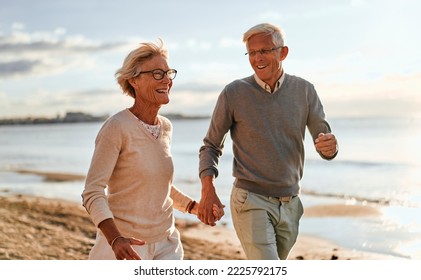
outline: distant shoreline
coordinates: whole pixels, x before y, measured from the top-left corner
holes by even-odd
[[[96,116],[89,114],[81,112],[68,112],[62,117],[58,115],[55,117],[50,118],[46,117],[33,117],[31,116],[15,118],[0,119],[0,125],[24,125],[45,124],[80,123],[83,122],[94,122],[103,121],[109,117],[109,115],[104,115]]]
[[[89,114],[81,112],[67,112],[64,117],[58,116],[52,118],[44,117],[32,117],[30,116],[26,117],[14,118],[10,118],[0,119],[0,125],[25,125],[48,124],[78,123],[95,122],[102,122],[106,120],[110,115],[104,115],[96,116]],[[186,120],[207,119],[211,117],[207,116],[198,116],[178,114],[165,114],[164,116],[172,120]]]

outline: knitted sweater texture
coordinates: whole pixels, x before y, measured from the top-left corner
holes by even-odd
[[[275,197],[297,195],[300,191],[299,183],[303,175],[304,159],[304,143],[306,126],[315,141],[318,134],[331,132],[330,126],[325,119],[325,112],[313,85],[304,79],[291,75],[285,74],[285,79],[281,87],[272,94],[268,93],[257,84],[253,76],[234,81],[226,86],[221,93],[215,107],[208,132],[204,139],[204,144],[200,149],[200,163],[199,172],[201,177],[208,175],[218,176],[218,163],[224,147],[225,138],[229,132],[232,139],[234,159],[233,166],[233,175],[236,179],[235,186],[263,195]]]
[[[104,123],[97,136],[95,143],[95,149],[86,180],[85,189],[82,195],[84,205],[97,227],[104,219],[113,218],[123,236],[139,238],[148,242],[155,242],[167,237],[174,229],[173,206],[185,213],[187,205],[192,199],[178,190],[173,184],[173,174],[174,170],[170,146],[172,134],[172,126],[169,120],[158,115],[161,126],[161,132],[158,139],[154,138],[129,110],[125,109],[111,117]]]

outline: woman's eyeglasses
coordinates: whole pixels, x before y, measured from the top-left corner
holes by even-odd
[[[136,77],[141,74],[148,73],[152,73],[153,78],[156,80],[162,80],[166,74],[170,80],[171,80],[175,79],[177,72],[178,71],[174,69],[170,69],[166,71],[165,71],[161,69],[155,69],[153,70],[140,72],[135,75],[135,77]]]

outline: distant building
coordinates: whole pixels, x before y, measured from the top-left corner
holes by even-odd
[[[103,121],[109,116],[107,115],[99,116],[95,116],[81,112],[67,112],[64,118],[63,117],[63,122],[69,123],[84,122],[88,122]]]

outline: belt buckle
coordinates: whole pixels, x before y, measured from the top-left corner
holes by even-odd
[[[288,196],[284,197],[279,197],[279,201],[288,203],[292,200],[293,196]]]

